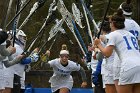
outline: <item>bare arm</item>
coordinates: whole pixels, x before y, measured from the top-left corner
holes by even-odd
[[[80,70],[79,71],[81,75],[82,79],[83,83],[82,81],[81,87],[86,87],[87,85],[87,81],[86,74],[83,68],[84,67],[80,67]]]
[[[94,46],[97,46],[104,56],[109,57],[110,57],[113,51],[114,47],[113,45],[108,46],[104,47],[102,45],[100,41],[100,39],[95,39],[94,44]]]
[[[1,61],[7,57],[5,56],[0,55],[0,61]]]
[[[0,54],[3,56],[9,56],[11,54],[7,49],[5,45],[0,45],[0,51],[1,49]]]
[[[23,56],[24,55],[20,55],[18,56],[14,59],[9,61],[9,59],[3,60],[2,62],[4,63],[5,67],[9,67],[16,64],[20,63]]]
[[[6,48],[6,46],[4,45],[0,45],[0,51],[1,49],[0,54],[3,56],[8,56],[14,53],[15,53],[16,49],[15,48],[11,46],[12,47]]]
[[[110,46],[104,47],[100,44],[97,45],[97,46],[100,50],[104,56],[109,57],[111,56],[113,52],[114,46]]]
[[[47,62],[42,62],[41,65],[41,67],[47,68],[51,68],[50,64]]]
[[[84,82],[86,82],[87,81],[86,74],[83,68],[84,67],[80,67],[80,70],[79,71],[81,75],[83,83]]]

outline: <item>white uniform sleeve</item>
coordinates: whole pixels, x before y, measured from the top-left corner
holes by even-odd
[[[23,53],[23,49],[18,45],[15,44],[16,49],[16,53],[12,54],[13,59],[14,58]]]
[[[112,32],[106,37],[108,38],[107,45],[105,46],[110,46],[111,45],[115,46],[116,42],[115,39],[116,41],[115,37],[116,39],[115,35],[116,34]]]
[[[97,65],[98,61],[93,59],[92,57],[91,62],[91,66],[92,72],[93,74],[96,70]]]
[[[57,61],[58,61],[56,58],[55,60],[51,60],[47,62],[50,64],[50,67],[54,67],[54,66],[56,62]]]
[[[78,64],[74,62],[72,62],[71,67],[72,65],[72,70],[75,71],[79,71],[80,69],[80,64]]]
[[[136,28],[138,32],[137,35],[138,33],[138,37],[137,37],[139,41],[140,39],[140,27],[136,22]]]

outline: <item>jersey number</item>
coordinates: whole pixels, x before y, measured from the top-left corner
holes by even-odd
[[[130,30],[129,32],[133,34],[137,39],[139,34],[137,30]]]
[[[137,41],[138,40],[134,37],[131,37],[131,41],[135,49],[138,50],[139,48]],[[123,36],[124,39],[126,43],[128,51],[129,50],[133,49],[132,48],[132,46],[130,46],[129,42],[126,36]]]

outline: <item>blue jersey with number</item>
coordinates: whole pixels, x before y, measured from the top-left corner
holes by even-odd
[[[115,50],[119,57],[121,61],[121,67],[123,67],[123,69],[127,71],[128,70],[137,66],[140,66],[140,54],[139,49],[138,42],[135,36],[129,32],[125,30],[121,29],[123,30],[117,30],[113,32],[112,32],[109,34],[107,46],[113,45],[115,48]]]

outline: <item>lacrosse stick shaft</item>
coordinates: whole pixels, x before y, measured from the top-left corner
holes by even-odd
[[[75,31],[78,38],[86,54],[87,53],[88,53],[86,46],[78,30],[74,21],[72,19],[72,23],[74,26]]]
[[[86,11],[94,25],[97,30],[99,31],[99,29],[93,17],[90,12],[86,6],[84,2],[84,0],[80,0],[81,4],[84,6]]]
[[[101,24],[101,26],[98,34],[97,37],[98,39],[100,36],[101,32],[105,19],[110,6],[111,0],[109,0],[106,10],[104,15],[103,20]]]
[[[90,27],[89,22],[86,11],[84,6],[82,5],[84,12],[84,14],[85,16],[88,29],[88,33],[90,37],[92,44],[93,44],[92,34],[91,31]]]
[[[49,25],[47,23],[51,23],[52,21],[54,21],[53,17],[49,16],[48,20],[46,17],[45,21],[42,26],[38,32],[31,42],[29,44],[26,50],[25,50],[25,52],[29,52],[31,50],[31,48],[33,45],[34,44],[39,36],[42,32],[45,26]],[[49,18],[52,19],[51,21],[48,21],[49,20]],[[51,18],[50,17],[51,17]]]
[[[18,16],[25,8],[30,2],[32,0],[29,0],[18,12],[12,19],[6,26],[7,28]]]
[[[73,20],[71,15],[65,6],[63,2],[63,0],[59,0],[57,6],[59,7],[57,7],[63,18],[65,18],[65,21],[67,25],[73,34],[81,50],[84,55],[86,54],[77,36],[76,37],[76,33],[74,31],[74,26],[72,22],[72,20]]]
[[[17,18],[15,20],[13,26],[13,30],[12,28],[13,32],[13,46],[14,46],[16,35],[16,31],[20,17],[20,13]],[[17,8],[16,15],[21,8],[22,8],[26,1],[27,0],[22,0],[20,1],[18,0],[19,5],[18,3]]]
[[[51,50],[56,40],[56,38],[57,40],[60,34],[58,33],[53,41],[53,42],[49,48],[49,52]]]
[[[9,3],[8,8],[4,22],[4,28],[3,26],[4,32],[6,30],[6,26],[7,20],[9,16],[10,13],[13,0],[10,0]]]

